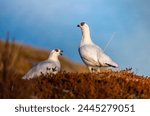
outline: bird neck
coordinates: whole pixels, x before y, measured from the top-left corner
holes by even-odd
[[[48,60],[59,61],[58,59],[58,55],[50,54]]]
[[[81,45],[80,43],[81,46],[85,44],[92,44],[93,43],[91,39],[90,30],[88,29],[84,30],[82,30],[82,34]]]

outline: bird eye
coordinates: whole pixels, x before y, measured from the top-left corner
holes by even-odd
[[[82,27],[85,23],[86,22],[81,22],[80,24]]]
[[[60,50],[56,49],[54,50],[57,52]]]

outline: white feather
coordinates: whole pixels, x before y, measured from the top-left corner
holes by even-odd
[[[82,36],[80,45],[79,49],[79,53],[81,57],[81,58],[85,64],[86,64],[90,71],[92,71],[91,68],[109,67],[118,67],[118,64],[113,61],[109,56],[105,54],[103,50],[91,40],[90,31],[89,27],[85,22],[81,22],[80,25],[77,26],[80,27],[82,32]]]
[[[55,49],[51,51],[48,59],[39,63],[31,68],[22,78],[23,79],[31,79],[35,77],[39,77],[39,76],[48,74],[52,73],[55,74],[59,72],[61,68],[60,61],[59,63],[58,57],[61,53],[61,50],[57,49]]]

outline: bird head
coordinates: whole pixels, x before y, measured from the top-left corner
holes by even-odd
[[[60,54],[61,56],[63,51],[59,49],[53,49],[50,53],[49,58],[52,59],[57,59]]]
[[[82,22],[76,26],[81,28],[81,30],[89,30],[89,28],[88,24],[84,23],[86,22]]]
[[[53,49],[51,52],[51,54],[59,56],[60,54],[61,56],[63,51],[57,48],[58,49]]]

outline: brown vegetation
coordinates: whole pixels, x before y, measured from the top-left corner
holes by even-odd
[[[46,50],[40,50],[33,48],[29,46],[24,46],[20,44],[16,44],[15,41],[11,42],[7,41],[0,41],[0,98],[150,98],[150,78],[136,75],[129,69],[118,71],[105,70],[99,73],[88,73],[86,67],[83,65],[74,63],[64,57],[60,57],[62,68],[62,72],[55,75],[50,74],[50,75],[43,76],[29,80],[22,80],[21,78],[30,67],[36,63],[47,58],[49,52]]]

